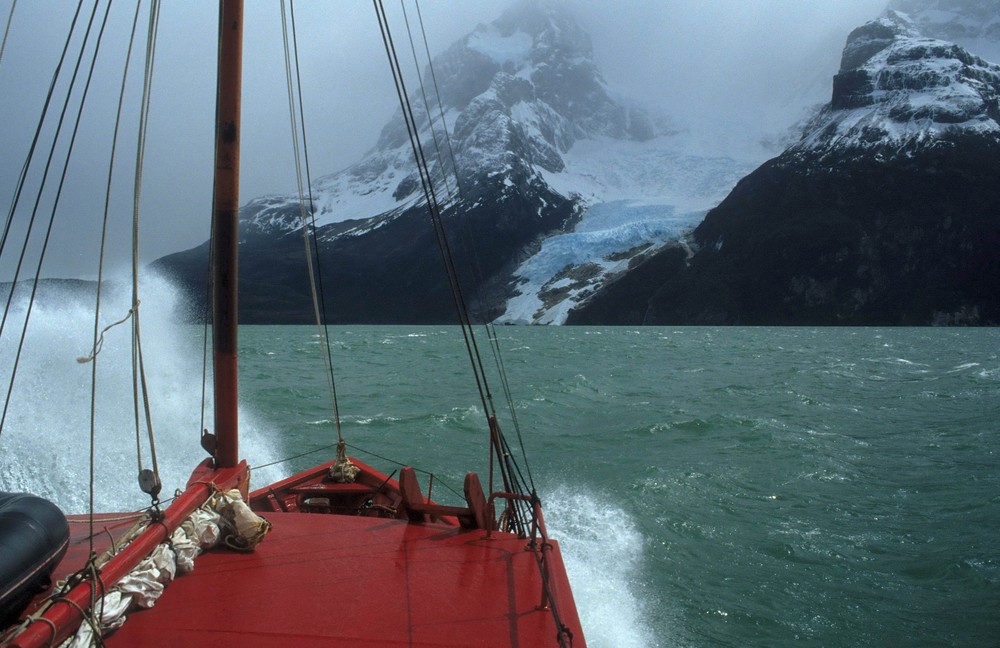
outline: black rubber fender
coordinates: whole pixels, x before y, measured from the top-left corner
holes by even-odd
[[[16,621],[20,613],[35,595],[49,586],[51,574],[65,553],[69,543],[69,525],[63,512],[53,503],[43,498],[28,494],[0,492],[0,627],[5,627]]]

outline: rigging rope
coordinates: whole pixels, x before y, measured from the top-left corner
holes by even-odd
[[[500,344],[495,325],[487,316],[484,324],[495,362],[513,425],[517,436],[532,492],[535,488],[529,461],[524,447],[522,431],[517,415],[509,380],[503,360]],[[414,0],[422,36],[427,61],[444,130],[444,137],[452,164],[459,199],[463,199],[463,191],[454,150],[445,119],[443,104],[422,18],[419,0]],[[476,247],[472,245],[473,258],[475,262],[474,267],[479,283],[483,282],[483,275]],[[480,306],[483,313],[488,311]]]
[[[206,272],[206,293],[204,297],[203,320],[203,366],[201,388],[201,406],[199,430],[199,437],[208,432],[205,424],[206,418],[207,398],[208,358],[208,343],[209,323],[212,319],[210,295],[213,289],[212,266],[213,268],[214,246],[209,244],[208,261]],[[214,239],[215,235],[214,218],[210,233],[210,241]]]
[[[487,413],[490,423],[490,467],[490,488],[493,489],[493,452],[496,445],[502,481],[506,491],[524,493],[528,491],[519,467],[513,460],[509,447],[500,429],[488,384],[487,373],[475,337],[464,299],[459,291],[460,318],[464,318],[463,325],[468,327],[467,347],[471,339],[470,360],[474,354],[473,369],[477,377],[481,375],[487,390],[487,398],[489,402]],[[526,454],[524,450],[522,433],[517,418],[509,383],[502,361],[499,343],[494,327],[487,321],[486,326],[487,334],[501,381],[501,383],[522,450],[522,454],[527,470],[532,493],[534,486]],[[433,80],[444,137],[447,144],[459,199],[463,196],[457,164],[447,127],[440,93],[423,23],[418,0],[414,0],[421,28],[428,69]],[[434,123],[430,115],[432,114],[421,77],[420,87],[432,134],[439,157],[439,166],[446,178],[446,166],[440,159],[440,149],[437,145],[438,138],[434,130]],[[470,240],[467,244],[471,252],[472,269],[479,285],[483,285],[482,274],[476,246]],[[516,523],[522,525],[529,512],[522,501],[511,502]],[[420,67],[413,42],[413,39],[403,0],[400,0],[407,31],[409,37],[415,65],[418,71]],[[449,272],[456,276],[455,285],[457,285],[457,272],[450,249],[445,249],[442,254],[450,268]],[[448,241],[443,231],[443,224],[439,212],[437,221],[440,225],[445,248],[448,248]],[[416,133],[416,120],[411,118]],[[415,134],[414,136],[419,146],[419,136]],[[430,174],[428,170],[427,177],[430,185]],[[481,303],[480,309],[485,313]]]
[[[393,78],[416,163],[426,203],[448,279],[451,292],[459,317],[460,326],[472,366],[475,380],[485,412],[490,413],[494,411],[492,400],[485,374],[481,370],[482,364],[472,330],[467,307],[462,292],[449,243],[441,219],[440,206],[430,177],[428,165],[419,139],[417,125],[402,76],[402,68],[399,63],[382,0],[373,0]]]
[[[63,166],[39,256],[16,353],[13,364],[2,414],[0,418],[0,431],[2,431],[8,413],[14,385],[27,334],[27,330],[41,275],[41,271],[73,150],[96,61],[107,18],[106,12],[89,66],[89,71],[76,114],[73,130],[63,162]],[[31,234],[56,148],[75,84],[91,34],[98,7],[95,1],[80,48],[46,162],[45,167],[25,236],[0,325],[0,336],[6,322],[15,288],[28,247]],[[76,15],[67,38],[67,49],[76,23]],[[52,81],[54,87],[62,60]],[[9,219],[13,216],[16,204],[12,204]],[[26,162],[22,173],[26,173],[28,163]],[[83,6],[81,1],[78,10]]]
[[[17,2],[17,0],[12,0],[11,7],[7,19],[2,40],[0,43],[0,64],[2,64],[2,60],[11,24],[12,24],[12,19]]]
[[[89,554],[94,556],[94,507],[95,491],[94,486],[96,446],[96,401],[97,379],[97,355],[103,345],[104,333],[127,320],[134,312],[130,309],[127,317],[106,327],[98,333],[100,317],[106,243],[109,218],[113,172],[128,73],[142,1],[136,2],[128,48],[126,54],[116,113],[115,125],[111,145],[102,222],[94,316],[94,339],[91,374],[90,433],[90,460],[89,464],[90,476],[89,499]]]
[[[513,425],[518,439],[531,490],[535,490],[531,469],[524,446],[522,432],[517,415],[509,380],[503,360],[495,325],[486,316],[484,324]],[[458,200],[464,199],[462,185],[458,170],[458,166],[447,125],[441,95],[422,17],[419,0],[414,0],[428,67],[433,86],[443,130],[443,135],[451,162],[451,168],[455,178]],[[473,270],[479,284],[483,284],[483,276],[476,245],[469,244],[474,262]],[[481,302],[480,308],[483,313],[487,312]]]
[[[105,213],[105,226],[102,231],[100,256],[101,262],[99,266],[98,279],[98,285],[96,291],[95,323],[94,332],[95,341],[90,354],[86,356],[78,357],[76,362],[83,364],[93,362],[96,366],[96,359],[103,347],[104,341],[104,335],[111,329],[129,320],[133,315],[134,310],[130,309],[124,317],[117,321],[110,324],[99,330],[99,336],[98,338],[101,286],[100,284],[103,271],[104,245],[106,236],[106,225],[107,207]],[[110,174],[109,176],[109,187],[110,185]],[[97,391],[92,388],[92,392]]]
[[[340,421],[339,409],[329,330],[329,320],[325,297],[326,292],[323,285],[323,275],[317,237],[316,212],[313,199],[310,165],[308,151],[308,141],[304,115],[303,96],[297,45],[297,33],[293,0],[289,0],[290,14],[292,29],[292,38],[301,129],[303,155],[306,174],[306,187],[308,191],[309,212],[311,223],[311,238],[316,268],[316,275],[321,310],[324,324],[323,332],[326,343],[326,350],[327,362],[331,378],[331,387],[334,410],[338,426],[338,438]]]
[[[13,218],[26,180],[27,172],[41,133],[61,70],[83,5],[83,0],[79,0],[69,31],[57,64],[53,73],[36,129],[27,155],[22,167],[6,219],[3,233],[0,237],[0,258],[5,248]],[[4,321],[10,304],[9,298],[4,313]],[[4,327],[0,323],[0,335]]]
[[[493,477],[494,449],[504,489],[509,492],[527,493],[528,489],[499,427],[485,368],[474,333],[452,253],[441,215],[441,208],[437,198],[427,160],[420,142],[418,123],[411,105],[382,0],[373,0],[394,82],[418,171],[424,196],[446,272],[476,383],[489,423],[489,442],[490,490],[494,490]],[[522,501],[509,502],[515,525],[520,530],[524,529],[526,519],[534,514]],[[508,402],[512,403],[508,389]]]
[[[82,60],[86,43],[89,38],[97,8],[95,3],[84,37],[69,84],[47,158],[45,168],[37,194],[35,203],[25,235],[15,273],[11,282],[12,288],[7,297],[2,319],[0,319],[0,336],[3,333],[11,305],[15,286],[18,280],[29,240],[56,147]],[[40,118],[26,159],[22,167],[17,186],[9,208],[3,235],[0,239],[0,257],[5,249],[12,222],[27,178],[27,173],[45,122],[52,97],[70,44],[76,28],[76,23],[83,5],[83,0],[79,0],[77,8],[58,63],[53,75]]]
[[[327,382],[330,392],[338,441],[343,443],[339,405],[336,395],[335,380],[328,334],[328,325],[324,327],[324,319],[325,311],[321,313],[320,296],[322,292],[317,285],[318,268],[314,264],[313,246],[310,240],[310,232],[312,232],[312,242],[315,243],[315,227],[310,227],[309,215],[315,213],[312,202],[311,179],[308,175],[308,154],[305,142],[305,128],[297,50],[295,44],[295,76],[298,83],[298,117],[296,113],[296,90],[293,84],[292,57],[289,45],[288,28],[285,6],[285,0],[281,0],[280,6],[281,12],[285,67],[291,129],[302,232],[315,323],[322,350],[326,359],[325,366]],[[308,203],[303,181],[303,156],[306,167],[306,184],[308,188]],[[292,25],[293,42],[295,32],[293,4],[290,0],[293,20]],[[302,145],[298,144],[301,127]]]
[[[442,125],[444,138],[447,146],[452,165],[452,171],[455,176],[456,188],[459,200],[463,195],[461,181],[458,172],[457,164],[448,129],[436,75],[435,72],[420,8],[419,0],[414,0],[415,7],[416,9],[426,56],[428,68],[430,72],[437,100],[439,113]]]
[[[400,0],[400,4],[416,72],[418,76],[419,86],[428,122],[441,176],[445,184],[446,204],[449,196],[453,198],[458,195],[456,191],[453,195],[448,180],[448,175],[438,141],[438,137],[435,130],[433,113],[425,91],[424,83],[419,71],[420,67],[412,33],[404,1]],[[441,116],[444,132],[447,133],[447,125],[442,114]]]
[[[147,382],[142,351],[138,287],[139,263],[139,221],[141,197],[142,174],[149,117],[160,9],[160,0],[151,0],[147,33],[147,43],[138,136],[137,140],[133,195],[132,228],[132,316],[133,396],[135,419],[136,447],[140,487],[152,497],[155,505],[161,486],[158,470],[158,466]],[[143,468],[139,413],[140,392],[152,468],[151,475]]]
[[[325,361],[324,365],[330,396],[338,442],[335,462],[330,469],[330,477],[339,482],[352,483],[360,469],[353,465],[346,455],[346,443],[343,436],[329,334],[329,323],[325,320],[326,312],[325,296],[322,287],[322,274],[319,267],[319,256],[306,135],[304,111],[293,2],[289,0],[296,87],[293,87],[292,68],[292,57],[289,46],[288,29],[284,0],[280,2],[287,88],[300,217],[313,312],[317,331]],[[303,186],[303,160],[305,168],[305,185],[308,189],[308,204]],[[298,120],[296,114],[296,98],[298,105]],[[299,138],[301,129],[301,152]]]
[[[489,422],[489,441],[490,491],[494,490],[493,477],[493,455],[499,432],[487,378],[472,328],[468,310],[458,278],[453,256],[441,217],[441,213],[426,157],[420,142],[418,125],[411,105],[386,14],[382,0],[373,1],[401,109],[420,179],[421,185],[457,312],[462,333],[483,407]],[[517,486],[510,481],[506,458],[501,454],[500,471],[506,491],[512,491]]]
[[[216,218],[210,218],[210,232],[205,283],[206,291],[204,297],[203,320],[203,364],[201,394],[201,413],[199,431],[203,448],[207,450],[214,459],[216,455],[214,445],[206,446],[205,442],[209,435],[206,425],[208,367],[209,363],[209,326],[210,322],[214,324],[214,310],[212,306],[212,296],[214,292],[214,272],[216,228]],[[210,214],[214,209],[214,197],[216,193],[216,178],[213,172],[213,185],[212,190],[213,204],[209,209]],[[216,60],[221,60],[222,54],[222,45],[220,37],[217,45]],[[215,123],[218,124],[219,98],[216,93]],[[220,5],[220,20],[222,10]]]

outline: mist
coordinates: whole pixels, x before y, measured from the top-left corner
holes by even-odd
[[[811,106],[827,102],[843,44],[850,30],[881,14],[887,0],[717,0],[713,2],[636,0],[627,3],[565,2],[592,36],[595,58],[609,86],[616,94],[665,117],[676,129],[698,133],[719,150],[749,142],[779,142]],[[162,7],[141,196],[140,262],[200,244],[208,238],[211,191],[217,10],[207,3],[165,2]],[[396,99],[371,3],[300,0],[294,4],[312,178],[332,173],[360,160],[396,109]],[[119,86],[134,8],[123,2],[112,7],[41,275],[55,277],[94,277],[97,271],[96,259]],[[270,0],[247,0],[244,48],[243,124],[241,202],[264,194],[295,192],[279,4]],[[40,0],[17,5],[0,68],[0,198],[9,206],[73,15],[70,3]],[[121,126],[112,193],[108,263],[113,269],[128,266],[136,128],[134,116]],[[420,7],[432,55],[439,53],[478,24],[493,21],[505,7],[491,1],[425,2]],[[31,214],[47,146],[40,147],[15,216],[11,239],[0,263],[0,281],[12,278],[19,250],[12,249]],[[126,115],[135,115],[141,94],[143,44],[136,44],[126,90]],[[399,4],[386,6],[396,39],[405,44],[405,30]],[[37,220],[46,224],[55,192],[48,189],[39,205]],[[415,6],[407,2],[408,19],[419,35]],[[35,264],[28,255],[20,277],[33,276]],[[11,0],[1,0],[0,15],[6,20]],[[48,180],[53,188],[59,175],[55,164]],[[43,239],[41,233],[32,235],[35,252]],[[140,15],[140,33],[145,33],[146,15]],[[72,125],[66,124],[61,141],[66,142]],[[83,72],[72,105],[78,101]]]

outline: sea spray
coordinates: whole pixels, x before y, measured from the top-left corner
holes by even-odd
[[[92,355],[94,289],[47,285],[34,305],[11,396],[11,403],[0,441],[0,490],[33,492],[53,500],[68,513],[81,513],[89,509],[90,422],[92,364],[77,360]],[[156,275],[144,275],[139,291],[142,346],[159,470],[163,485],[160,499],[166,499],[185,484],[193,468],[206,457],[198,442],[202,426],[202,328],[184,323],[182,295],[170,282]],[[127,321],[106,331],[97,358],[94,476],[94,505],[96,511],[135,510],[149,505],[150,497],[139,490],[132,375],[131,322]],[[0,369],[5,381],[10,378],[26,311],[26,291],[18,291],[0,346]],[[241,453],[251,464],[268,462],[278,456],[252,414],[241,407]],[[102,295],[101,328],[124,318],[130,310],[130,290],[110,282]],[[141,427],[143,467],[152,467],[144,423]],[[211,393],[206,407],[205,426],[212,429]],[[254,474],[254,485],[262,485],[270,474]]]
[[[643,553],[644,538],[628,514],[604,497],[564,486],[543,492],[543,505],[549,534],[558,541],[571,583],[588,646],[595,648],[647,648],[661,644],[646,619],[650,612],[644,599],[638,573]]]

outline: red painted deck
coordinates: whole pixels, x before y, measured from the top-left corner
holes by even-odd
[[[535,551],[528,550],[528,541],[513,534],[492,531],[492,508],[486,505],[478,479],[468,474],[465,487],[469,508],[441,506],[424,500],[411,468],[402,469],[399,483],[359,463],[362,470],[355,484],[337,484],[326,479],[327,465],[311,469],[254,492],[249,498],[255,509],[272,523],[271,531],[251,554],[216,548],[196,558],[194,572],[175,578],[152,609],[131,612],[124,627],[104,639],[111,646],[481,646],[560,646],[552,609],[542,608],[543,588]],[[166,509],[163,525],[152,525],[101,571],[109,586],[156,544],[166,531],[204,501],[212,482],[224,491],[246,481],[246,465],[215,471],[206,462],[193,473],[188,489]],[[89,586],[81,585],[65,596],[76,597],[76,603],[58,603],[45,613],[56,625],[35,623],[13,641],[18,646],[50,645],[55,627],[70,633],[79,619],[78,608],[89,601]],[[558,547],[553,541],[548,552],[549,589],[576,647],[586,645]],[[80,568],[89,556],[88,522],[84,516],[72,516],[70,547],[54,575],[58,579]],[[137,514],[105,514],[94,518],[94,551],[101,552],[133,526]]]
[[[533,552],[525,550],[526,541],[505,533],[494,533],[488,540],[483,530],[463,530],[439,524],[414,524],[402,520],[295,513],[266,513],[274,528],[252,554],[242,554],[216,549],[197,558],[194,572],[177,578],[151,610],[132,613],[123,628],[105,639],[109,646],[358,646],[556,646],[556,628],[550,611],[536,609],[541,600],[541,584]],[[562,620],[575,635],[575,646],[583,646],[583,637],[557,546],[552,553],[554,585],[563,604]]]

